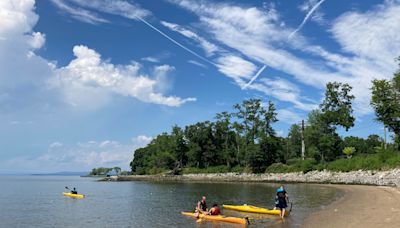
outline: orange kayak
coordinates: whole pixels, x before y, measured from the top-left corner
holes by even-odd
[[[219,221],[232,223],[241,224],[245,225],[249,223],[247,218],[230,217],[219,215],[209,215],[199,214],[199,219],[214,221]],[[192,217],[197,218],[196,215],[196,213],[190,212],[181,212],[181,214]]]

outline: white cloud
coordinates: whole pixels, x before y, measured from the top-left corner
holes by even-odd
[[[132,142],[124,144],[114,140],[108,140],[98,141],[94,140],[86,142],[80,142],[71,146],[65,145],[59,142],[54,142],[49,145],[47,151],[35,157],[30,157],[26,156],[13,158],[2,163],[3,166],[7,167],[11,170],[43,172],[80,170],[87,171],[95,167],[111,167],[118,166],[126,170],[129,170],[129,163],[133,158],[133,153],[135,149],[145,146],[150,142],[152,138],[144,135],[139,135],[139,136],[132,138]]]
[[[183,99],[176,96],[165,96],[158,89],[171,87],[171,78],[166,77],[167,71],[164,72],[165,81],[157,80],[157,74],[154,79],[145,73],[141,73],[142,69],[140,65],[134,62],[126,65],[117,65],[101,59],[100,53],[81,45],[75,46],[73,51],[76,57],[66,66],[59,68],[50,61],[42,58],[34,52],[45,45],[45,34],[32,30],[38,20],[38,16],[35,12],[35,0],[2,0],[0,4],[0,44],[0,85],[2,108],[2,114],[7,111],[14,112],[14,110],[29,110],[35,113],[42,111],[48,112],[67,107],[65,103],[81,108],[76,110],[95,110],[108,104],[115,95],[129,96],[145,102],[170,106],[178,106],[186,102],[196,100],[192,98]],[[125,3],[119,3],[112,1],[121,8]],[[96,4],[95,0],[90,4]],[[24,93],[19,92],[22,88]]]
[[[361,116],[372,112],[369,103],[371,82],[372,78],[389,78],[396,69],[394,58],[400,54],[400,40],[399,25],[400,5],[398,1],[388,1],[366,12],[352,12],[346,13],[333,22],[331,31],[334,39],[342,48],[346,55],[336,52],[330,52],[320,46],[312,45],[306,37],[297,34],[290,42],[287,38],[294,29],[285,26],[276,10],[264,11],[255,7],[238,6],[226,3],[216,3],[209,1],[171,0],[169,1],[195,13],[199,18],[204,30],[212,34],[214,39],[231,48],[238,51],[248,59],[262,63],[273,69],[283,72],[294,77],[297,82],[308,85],[320,90],[324,89],[326,83],[334,81],[347,82],[353,86],[353,93],[356,97],[355,106],[356,115]],[[252,86],[253,89],[260,89],[262,82]]]
[[[204,68],[209,68],[207,66],[197,61],[193,60],[188,60],[187,62],[194,65]]]
[[[284,79],[276,77],[275,79],[269,78],[264,78],[260,80],[260,82],[250,85],[249,88],[259,91],[269,96],[272,96],[281,101],[288,102],[294,105],[294,107],[301,110],[308,111],[312,110],[318,107],[315,102],[310,102],[310,98],[302,97],[301,94],[301,90],[294,84]]]
[[[325,18],[325,13],[322,12],[318,6],[317,8],[311,15],[310,20],[315,22],[320,25],[325,25],[327,24],[327,20]],[[319,0],[305,0],[299,7],[300,10],[306,14],[312,10],[312,8],[318,4]]]
[[[173,81],[171,78],[171,74],[175,71],[175,67],[172,66],[167,64],[163,64],[165,65],[159,65],[154,67],[152,73],[154,76],[156,81],[158,82],[155,87],[156,90],[161,92],[165,92],[171,90]]]
[[[32,29],[38,20],[38,16],[34,12],[34,0],[18,0],[12,1],[8,0],[4,0],[0,2],[0,37],[3,37],[0,41],[0,92],[7,95],[7,99],[2,102],[9,102],[15,101],[16,97],[20,97],[25,95],[28,101],[29,96],[44,97],[42,90],[44,86],[43,80],[51,75],[52,68],[48,62],[33,53],[34,51],[42,47],[45,42],[45,35]],[[17,89],[24,87],[24,94],[17,93]],[[32,105],[27,102],[26,107]]]
[[[49,147],[50,148],[62,147],[64,145],[62,143],[58,142],[54,142],[50,144]]]
[[[109,23],[109,21],[90,11],[83,9],[79,7],[74,7],[66,3],[66,1],[62,0],[51,0],[52,3],[59,8],[65,12],[69,14],[75,19],[83,22],[92,24]]]
[[[139,74],[140,66],[134,62],[128,65],[115,65],[102,60],[100,54],[84,45],[74,46],[73,51],[76,58],[67,65],[56,70],[57,77],[49,82],[54,87],[59,87],[63,89],[66,100],[71,104],[75,106],[84,105],[88,105],[87,102],[102,102],[109,99],[108,96],[114,93],[120,95],[133,97],[145,102],[170,106],[179,106],[189,101],[194,101],[196,98],[188,98],[184,99],[174,96],[165,96],[154,90],[158,82],[146,76]],[[161,75],[161,71],[169,71],[170,67],[167,69],[159,68],[157,72]]]
[[[89,0],[91,1],[83,0],[68,0],[82,7],[99,11],[111,14],[120,15],[134,20],[138,20],[140,18],[144,18],[150,16],[151,12],[143,8],[139,5],[135,3],[130,2],[121,0]]]
[[[349,12],[344,14],[335,20],[331,32],[344,51],[354,54],[358,57],[373,59],[376,62],[383,67],[393,68],[393,59],[399,55],[400,47],[400,37],[399,33],[400,29],[400,3],[397,3],[388,1],[387,3],[378,6],[371,10],[364,13],[356,12]]]
[[[302,10],[307,12],[307,13],[301,24],[289,35],[289,38],[293,37],[296,33],[302,29],[302,28],[310,18],[310,17],[312,18],[313,13],[316,11],[325,0],[321,0],[317,1],[313,0],[307,0],[303,5],[301,8]],[[318,19],[318,15],[317,17],[314,17]],[[319,16],[320,17],[321,17],[321,13]]]
[[[332,79],[342,79],[335,74],[320,66],[316,67],[315,63],[311,64],[302,58],[298,57],[286,50],[281,46],[285,43],[292,29],[280,26],[281,22],[276,11],[271,11],[265,12],[255,7],[247,8],[232,5],[206,2],[198,2],[186,0],[176,0],[175,3],[196,13],[206,30],[212,34],[216,40],[240,52],[247,57],[255,61],[263,63],[269,67],[283,71],[291,75],[303,83],[321,87],[325,86],[326,82],[333,81]]]
[[[137,136],[133,138],[132,137],[132,142],[139,147],[143,147],[150,143],[153,139],[151,136],[142,135],[138,135],[140,136]]]
[[[260,75],[266,68],[266,65],[265,65],[261,67],[254,76],[250,79],[248,83],[247,83],[241,88],[244,89],[245,89],[253,83]]]
[[[160,61],[158,58],[149,56],[147,57],[145,57],[141,58],[141,60],[153,63],[159,63]]]
[[[217,64],[218,68],[219,71],[227,76],[232,78],[240,87],[242,87],[246,84],[245,80],[250,80],[252,75],[254,74],[256,70],[256,66],[252,63],[240,57],[232,55],[221,56],[217,61],[219,63]]]
[[[289,124],[295,124],[300,122],[304,117],[296,112],[292,110],[288,109],[280,109],[278,110],[277,111],[277,117],[279,121],[281,121],[285,122]]]
[[[214,44],[208,41],[194,32],[177,24],[172,23],[164,21],[161,21],[161,24],[173,31],[177,32],[186,37],[192,39],[197,42],[198,42],[205,52],[207,56],[212,56],[215,52],[220,51],[220,48]]]

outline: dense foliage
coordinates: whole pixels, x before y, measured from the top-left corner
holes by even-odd
[[[351,136],[341,138],[337,132],[338,127],[348,131],[354,124],[352,102],[355,98],[351,93],[352,88],[349,84],[335,82],[327,84],[324,99],[319,107],[308,114],[304,131],[305,151],[306,160],[301,160],[301,128],[296,124],[291,125],[287,138],[278,137],[272,125],[278,121],[275,107],[273,102],[263,103],[258,99],[249,99],[233,106],[232,112],[224,112],[216,114],[214,121],[205,121],[184,127],[174,126],[170,133],[163,133],[154,138],[148,146],[136,150],[131,164],[132,174],[155,174],[165,172],[171,172],[175,174],[186,173],[213,172],[283,172],[319,170],[323,169],[347,171],[359,169],[377,169],[394,167],[400,165],[400,159],[399,152],[395,150],[400,146],[398,142],[400,131],[400,72],[397,72],[391,81],[381,80],[373,80],[372,97],[371,103],[376,112],[377,120],[383,123],[391,131],[395,133],[395,141],[385,149],[383,140],[377,135],[370,135],[367,139]]]
[[[371,104],[375,110],[377,116],[377,120],[382,122],[389,130],[395,133],[395,139],[398,144],[398,149],[400,149],[399,137],[400,133],[400,70],[394,74],[393,80],[373,80],[372,95]],[[400,57],[398,60],[400,61]]]
[[[183,129],[175,125],[170,133],[165,133],[158,135],[148,146],[139,149],[135,151],[135,157],[131,164],[132,172],[139,174],[153,173],[157,173],[168,170],[180,171],[183,167],[192,167],[200,169],[222,165],[226,166],[230,169],[236,166],[243,167],[249,167],[254,172],[263,172],[265,168],[283,157],[281,149],[284,139],[277,137],[272,125],[277,120],[275,106],[270,102],[264,106],[259,99],[250,99],[234,106],[235,111],[231,113],[226,112],[218,113],[213,121],[206,121],[187,126]]]

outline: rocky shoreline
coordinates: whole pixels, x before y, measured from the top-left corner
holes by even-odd
[[[260,174],[238,173],[226,173],[204,174],[165,175],[141,175],[119,176],[114,176],[101,179],[100,181],[205,181],[228,182],[274,182],[297,183],[309,183],[332,184],[348,184],[367,185],[400,187],[400,169],[392,169],[394,170],[382,171],[361,171],[363,170],[348,172],[315,171],[304,173],[300,172],[292,173],[270,173]]]

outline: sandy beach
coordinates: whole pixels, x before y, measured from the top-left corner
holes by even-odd
[[[362,228],[371,227],[400,227],[400,188],[390,187],[364,186],[350,185],[331,185],[334,187],[344,191],[343,197],[322,209],[318,212],[312,214],[305,220],[304,227],[310,228],[333,227],[345,227],[354,228],[358,227]]]

